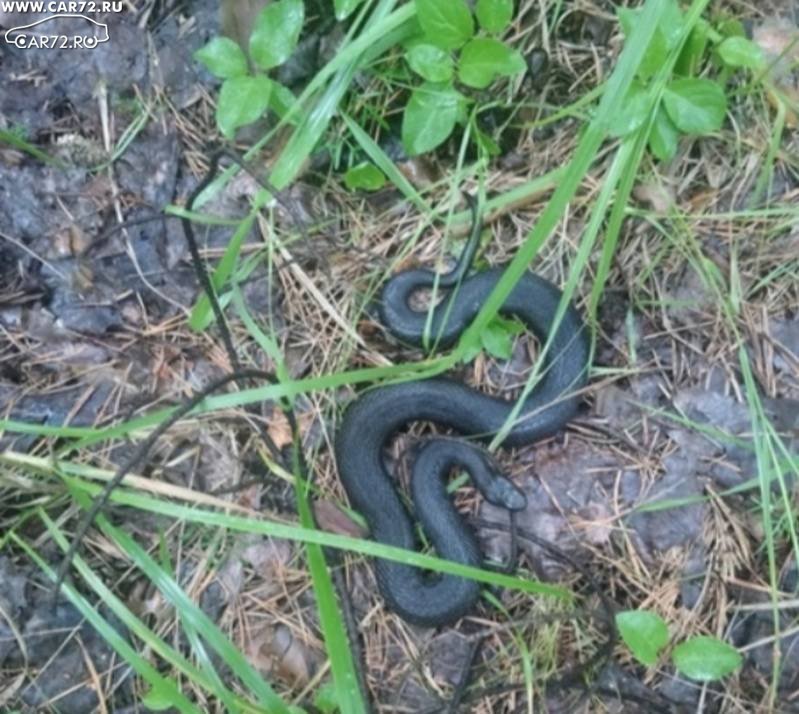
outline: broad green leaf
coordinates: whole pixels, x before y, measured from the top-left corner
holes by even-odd
[[[679,135],[679,131],[670,118],[663,106],[659,106],[657,114],[649,135],[649,147],[655,157],[662,161],[670,161],[676,154],[678,147]]]
[[[334,6],[335,16],[338,21],[341,21],[347,18],[364,0],[334,0]]]
[[[667,39],[659,27],[654,33],[637,72],[638,77],[645,81],[655,75],[664,63],[668,54]],[[626,38],[630,36],[640,14],[640,9],[618,8],[617,13],[621,25]]]
[[[214,76],[224,79],[246,75],[248,70],[246,56],[237,43],[227,37],[216,37],[194,53],[194,58],[202,63]]]
[[[735,648],[716,638],[705,636],[696,636],[682,643],[675,648],[672,655],[675,666],[681,673],[690,678],[701,681],[714,681],[730,674],[739,668],[742,663],[742,656]]]
[[[297,44],[304,20],[304,4],[302,0],[278,0],[267,5],[257,16],[249,42],[250,54],[253,60],[260,68],[267,70],[282,64],[289,58]]]
[[[641,610],[634,610],[617,613],[615,617],[617,627],[622,638],[636,658],[642,663],[648,666],[655,666],[659,653],[667,645],[669,636],[667,626],[663,619],[654,613]]]
[[[740,19],[734,18],[729,18],[722,21],[717,27],[718,32],[724,37],[746,37],[746,30]]]
[[[609,129],[611,136],[618,137],[626,136],[641,127],[647,118],[650,103],[647,90],[641,84],[636,82],[631,87],[622,110],[614,117]]]
[[[450,85],[440,85],[425,83],[413,92],[404,112],[402,127],[402,140],[406,153],[411,156],[420,154],[434,149],[449,137],[453,130],[459,113],[459,105],[464,98]]]
[[[459,67],[459,79],[468,86],[480,89],[488,87],[496,76],[510,76],[524,71],[526,67],[523,57],[518,51],[493,38],[477,38],[470,41],[463,49],[461,53]]]
[[[344,176],[345,185],[351,190],[362,189],[370,191],[374,191],[383,187],[386,183],[386,179],[383,173],[374,165],[370,163],[365,162],[349,169]]]
[[[499,326],[492,322],[486,328],[481,334],[481,340],[483,347],[487,353],[496,358],[504,360],[511,359],[513,341],[511,336]]]
[[[517,320],[511,320],[497,315],[481,334],[481,343],[486,352],[497,359],[508,360],[512,357],[513,337],[525,331],[524,325]]]
[[[510,23],[513,15],[513,0],[478,0],[475,9],[475,13],[481,28],[490,33],[500,33],[506,29]]]
[[[508,318],[501,315],[496,315],[492,321],[499,326],[509,334],[514,336],[522,334],[526,331],[525,325],[518,318],[512,317]]]
[[[705,20],[700,18],[691,32],[682,49],[675,66],[675,74],[683,76],[694,76],[698,73],[701,62],[704,57],[710,30],[710,24]]]
[[[483,349],[482,338],[481,334],[478,334],[463,345],[463,353],[461,357],[461,362],[464,364],[470,364]]]
[[[447,82],[452,78],[454,70],[454,63],[450,53],[434,45],[428,44],[415,44],[407,53],[406,58],[412,70],[430,82]]]
[[[342,105],[343,97],[352,86],[353,76],[357,69],[367,65],[414,31],[414,7],[408,2],[394,9],[394,0],[380,0],[366,19],[356,38],[344,42],[335,57],[325,64],[305,87],[297,101],[304,105],[297,128],[282,147],[275,160],[269,177],[272,184],[279,190],[285,188],[293,182],[306,165],[309,158]],[[256,201],[260,205],[265,196],[262,192]],[[259,145],[268,140],[265,135]],[[226,177],[220,176],[220,181]]]
[[[674,81],[666,89],[664,96],[664,104],[669,116],[679,130],[689,134],[708,134],[721,128],[727,109],[727,100],[723,88],[713,80],[694,78],[686,78]]]
[[[717,50],[722,60],[727,66],[735,68],[745,68],[756,70],[763,68],[766,63],[764,53],[759,45],[744,37],[736,37],[728,37],[718,46]]]
[[[683,18],[676,0],[664,0],[665,7],[663,19],[655,31],[638,70],[638,76],[645,81],[655,75],[662,67],[670,50],[679,38],[682,30]],[[617,14],[625,36],[629,38],[641,14],[641,9],[617,8]]]
[[[444,49],[449,50],[459,48],[474,35],[474,22],[470,11],[464,0],[415,0],[418,19],[423,31],[430,42]]]
[[[676,0],[663,0],[664,8],[664,13],[658,27],[655,31],[655,35],[660,35],[660,40],[667,51],[672,48],[679,38],[681,33],[683,22],[683,15]],[[616,12],[626,39],[630,37],[643,11],[642,7],[634,9],[619,7]],[[651,42],[647,52],[652,49]]]
[[[265,76],[242,76],[225,80],[221,88],[216,111],[216,120],[223,135],[228,138],[232,138],[236,129],[256,121],[266,109],[269,103],[271,91],[271,81]]]
[[[659,29],[654,35],[650,45],[643,61],[639,68],[638,76],[644,80],[651,79],[660,69],[666,60],[668,53],[668,49],[662,32]]]
[[[296,98],[290,89],[276,81],[270,79],[271,92],[269,102],[269,108],[275,112],[281,119],[285,117],[294,105]],[[294,124],[298,123],[298,119],[295,117],[289,122]]]
[[[684,21],[684,17],[677,0],[664,0],[665,8],[663,17],[659,25],[659,30],[663,36],[668,50],[672,50],[679,40],[683,29]]]

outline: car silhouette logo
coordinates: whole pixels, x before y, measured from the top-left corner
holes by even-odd
[[[92,24],[90,37],[78,32],[72,33],[74,37],[79,37],[83,41],[73,45],[91,49],[104,42],[108,41],[109,37],[107,24],[99,22],[85,15],[68,13],[59,13],[41,19],[29,24],[8,29],[4,34],[4,38],[7,43],[15,45],[21,49],[29,46],[28,35],[47,35],[47,27],[40,27],[53,20],[61,18],[72,18],[84,20]],[[66,37],[67,33],[61,32],[57,36]],[[38,44],[33,46],[43,46]]]

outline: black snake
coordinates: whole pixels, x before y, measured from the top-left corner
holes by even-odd
[[[411,422],[432,422],[484,440],[500,431],[514,404],[479,392],[459,382],[445,378],[432,378],[378,387],[362,394],[347,408],[334,443],[340,478],[353,506],[367,519],[374,540],[410,550],[417,546],[413,523],[384,464],[383,451],[392,435]],[[481,556],[474,534],[465,526],[446,494],[445,479],[454,465],[466,469],[487,500],[514,510],[525,507],[525,496],[497,472],[485,451],[460,439],[432,439],[418,452],[412,474],[414,508],[439,556],[467,565],[480,566]],[[581,319],[573,307],[568,307],[551,342],[541,379],[525,401],[504,443],[510,446],[526,444],[557,432],[576,414],[579,398],[575,393],[586,383],[589,358],[588,338]],[[426,626],[443,626],[463,616],[472,608],[480,592],[477,582],[452,575],[427,576],[420,569],[379,558],[376,564],[378,586],[389,607],[410,623]],[[473,319],[503,274],[501,267],[466,275],[473,259],[481,226],[471,200],[475,220],[472,234],[458,266],[449,273],[437,276],[439,288],[458,288],[452,300],[444,300],[433,309],[430,331],[442,348],[452,345]],[[428,314],[411,309],[409,299],[414,291],[434,286],[435,272],[413,268],[391,277],[382,290],[379,319],[397,339],[421,346]],[[519,280],[499,312],[518,318],[542,341],[547,340],[562,293],[547,280],[528,272]]]

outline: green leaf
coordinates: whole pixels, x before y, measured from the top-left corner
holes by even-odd
[[[269,100],[269,108],[275,112],[281,120],[288,113],[296,102],[296,98],[290,89],[279,83],[270,79],[271,94]],[[298,121],[297,117],[290,122],[296,124]]]
[[[304,20],[304,4],[302,0],[278,0],[269,4],[258,14],[249,41],[250,54],[253,60],[260,68],[267,70],[282,64],[289,58],[297,44]]]
[[[708,22],[701,17],[691,32],[682,49],[679,57],[675,65],[675,74],[683,76],[693,76],[697,74],[707,46],[709,34],[711,28]]]
[[[406,153],[411,156],[420,154],[434,149],[449,137],[453,130],[459,113],[459,106],[464,98],[450,85],[438,85],[431,83],[425,83],[413,92],[404,112],[402,127],[402,140]]]
[[[735,68],[745,68],[756,70],[763,68],[766,63],[764,53],[759,45],[744,37],[729,37],[718,46],[717,50],[722,60],[727,66]]]
[[[673,49],[680,38],[682,33],[684,22],[684,17],[677,0],[664,0],[665,6],[664,14],[659,25],[659,31],[663,36],[668,50]]]
[[[668,54],[668,48],[665,36],[658,27],[654,33],[638,69],[637,76],[645,81],[654,76],[663,64]],[[641,9],[617,8],[617,14],[626,38],[630,36],[636,24],[641,13]]]
[[[478,0],[476,5],[475,12],[480,26],[489,33],[500,33],[506,29],[510,23],[513,15],[513,0]]]
[[[663,619],[654,613],[641,610],[634,610],[617,613],[615,617],[617,627],[622,638],[636,658],[642,663],[648,666],[653,666],[657,663],[658,655],[668,642],[669,635],[667,626]]]
[[[508,319],[498,315],[494,317],[481,334],[481,343],[486,352],[497,359],[508,360],[512,357],[513,337],[526,331],[524,326],[519,320]]]
[[[338,21],[341,21],[347,18],[364,0],[334,0],[334,6],[335,16]]]
[[[470,41],[463,49],[461,53],[459,67],[459,79],[468,86],[480,89],[489,86],[496,76],[510,76],[524,71],[526,67],[523,57],[518,51],[493,38],[477,38]]]
[[[406,58],[412,70],[430,82],[447,82],[453,77],[454,63],[450,54],[435,45],[427,44],[417,44],[408,51]]]
[[[510,359],[512,354],[513,338],[500,326],[492,321],[481,334],[481,340],[483,347],[487,353],[496,358],[504,360]]]
[[[227,37],[216,37],[193,54],[194,58],[202,63],[214,76],[224,79],[246,75],[248,70],[246,56],[237,43]]]
[[[673,660],[677,669],[686,676],[699,681],[714,681],[732,673],[742,665],[742,656],[735,648],[716,638],[705,636],[697,636],[686,641],[677,646],[673,652]]]
[[[649,109],[649,100],[648,93],[642,84],[636,82],[631,87],[621,112],[616,115],[610,125],[609,130],[611,136],[618,137],[626,136],[641,127],[647,118]]]
[[[679,132],[662,105],[658,109],[648,140],[649,142],[649,147],[653,155],[661,161],[670,161],[676,154],[678,148]]]
[[[664,0],[665,9],[663,17],[650,42],[638,71],[638,76],[643,80],[649,79],[659,71],[665,62],[669,52],[678,40],[681,34],[683,22],[683,17],[676,0]],[[642,11],[641,9],[617,8],[617,14],[624,33],[628,39],[637,23]]]
[[[418,20],[428,40],[432,43],[444,49],[449,50],[459,48],[474,35],[474,22],[470,11],[464,0],[415,0]]]
[[[660,36],[660,40],[664,45],[667,51],[673,48],[681,34],[683,22],[683,15],[676,0],[663,0],[664,8],[664,13],[655,34]],[[634,9],[619,7],[616,12],[626,39],[630,37],[643,11],[643,8]]]
[[[223,135],[228,138],[232,138],[237,128],[254,122],[263,114],[269,103],[271,91],[271,81],[265,76],[243,76],[226,79],[222,85],[217,104],[216,117],[217,123]]]
[[[708,134],[721,128],[727,109],[727,100],[723,88],[713,80],[694,78],[686,78],[674,81],[666,89],[664,96],[664,104],[669,116],[679,130],[689,134]]]
[[[496,315],[493,320],[496,324],[500,326],[509,334],[513,336],[519,335],[525,332],[527,328],[522,321],[514,317],[508,318],[501,315]]]
[[[365,162],[349,169],[344,176],[344,182],[348,189],[353,190],[362,189],[370,191],[374,191],[383,187],[386,183],[386,179],[384,175],[377,167],[370,163]]]
[[[717,28],[718,32],[724,37],[746,37],[746,31],[744,26],[740,19],[734,18],[729,18],[722,21]]]
[[[643,61],[639,68],[638,76],[643,80],[649,79],[655,75],[663,65],[666,60],[668,53],[668,49],[662,33],[658,30],[654,35]]]
[[[482,343],[475,344],[470,342],[470,343],[463,346],[463,353],[460,361],[464,364],[470,364],[482,350]]]

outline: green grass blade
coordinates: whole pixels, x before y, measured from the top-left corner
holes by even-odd
[[[341,611],[322,548],[316,544],[307,543],[306,548],[309,568],[316,597],[318,611],[336,691],[336,700],[342,714],[360,714],[368,711],[360,690],[356,667],[348,639]],[[308,530],[315,530],[306,487],[296,479],[295,484],[296,498],[301,525]]]
[[[417,190],[396,166],[395,162],[391,160],[383,149],[346,113],[341,112],[341,118],[358,144],[377,167],[385,174],[389,181],[401,191],[403,195],[417,207],[423,214],[427,215],[432,211]]]
[[[264,520],[249,516],[245,517],[174,503],[119,488],[112,493],[111,500],[119,504],[206,526],[222,527],[233,531],[263,535],[333,548],[459,576],[524,592],[569,600],[572,596],[568,589],[530,579],[491,572],[424,554],[362,539]],[[82,480],[83,477],[96,478],[106,481],[113,476],[112,472],[67,462],[58,462],[58,470],[70,487],[94,496],[100,493],[102,486]],[[18,454],[0,454],[0,462],[25,468],[41,473],[53,474],[53,463],[48,459]]]
[[[224,693],[220,693],[211,679],[176,650],[168,645],[131,612],[126,606],[104,583],[80,555],[76,555],[73,564],[87,585],[96,593],[99,598],[120,620],[130,632],[138,638],[149,649],[178,670],[195,684],[206,690],[210,694],[215,694],[224,700],[237,700],[237,707],[244,707],[246,703],[229,690],[225,689]],[[39,514],[52,537],[64,553],[68,550],[68,542],[64,534],[45,512],[40,510]]]
[[[188,714],[200,714],[201,710],[195,707],[177,688],[173,682],[159,674],[157,670],[134,650],[131,646],[97,611],[70,583],[63,583],[62,589],[68,600],[98,632],[103,638],[151,687],[151,693],[157,695],[159,700],[167,702],[181,712]],[[54,572],[34,548],[15,534],[11,538],[44,573],[54,584],[56,576]]]
[[[24,152],[44,163],[64,170],[67,166],[61,160],[51,156],[34,145],[13,132],[5,129],[0,129],[0,143],[4,143]]]
[[[282,353],[274,336],[265,333],[258,324],[247,308],[238,283],[235,283],[232,288],[232,302],[247,331],[262,351],[272,359],[275,364],[275,374],[280,383],[291,381]]]
[[[554,230],[593,162],[614,118],[622,109],[624,101],[637,71],[665,9],[664,0],[647,0],[635,29],[625,46],[617,64],[607,83],[594,118],[586,128],[575,152],[574,156],[536,225],[520,247],[470,327],[462,334],[461,343],[465,345],[476,344],[481,333],[495,316],[516,284],[527,269],[532,259]]]
[[[284,702],[262,678],[238,649],[215,624],[187,595],[176,581],[128,534],[112,525],[104,516],[98,516],[97,523],[101,530],[127,554],[161,593],[191,625],[201,633],[204,639],[220,656],[236,675],[260,701],[262,705],[277,714],[289,714],[288,708]],[[65,480],[77,501],[86,509],[90,503],[85,490],[78,488],[74,488],[75,480],[65,476]]]
[[[239,224],[226,248],[222,258],[213,272],[211,279],[212,284],[217,292],[221,290],[225,283],[232,273],[238,259],[243,242],[253,226],[256,217],[255,213],[249,213]],[[196,331],[201,331],[207,328],[213,320],[209,298],[206,294],[202,293],[193,309],[188,322],[189,327]]]

